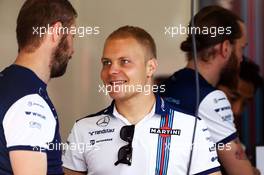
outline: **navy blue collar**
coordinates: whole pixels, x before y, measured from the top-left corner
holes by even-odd
[[[160,116],[164,116],[170,112],[168,111],[169,109],[168,105],[163,98],[162,99],[159,95],[155,94],[156,100],[155,114],[162,115]],[[115,102],[114,99],[111,103],[111,105],[104,110],[103,113],[104,114],[108,115],[113,116],[114,106]]]
[[[104,110],[103,113],[107,115],[111,115],[112,116],[113,115],[114,105],[114,99],[111,103],[111,105]]]
[[[207,86],[215,89],[215,87],[208,82],[200,73],[199,71],[198,73],[199,83],[202,84],[203,84]],[[180,70],[181,72],[185,72],[185,75],[187,72],[187,76],[190,77],[194,77],[195,75],[195,69],[190,68],[186,67]],[[175,75],[176,77],[177,75],[176,76],[177,72],[180,72],[178,71],[174,73],[172,77],[172,79],[175,79]]]

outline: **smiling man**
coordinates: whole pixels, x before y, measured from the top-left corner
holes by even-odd
[[[144,30],[137,27],[125,26],[116,30],[106,39],[104,47],[103,55],[101,60],[102,64],[101,77],[105,85],[109,87],[109,94],[113,100],[112,104],[107,108],[102,111],[79,120],[75,124],[68,139],[69,149],[65,153],[63,159],[66,175],[73,175],[92,174],[97,175],[148,175],[160,174],[176,175],[186,175],[189,161],[191,144],[192,144],[193,128],[188,127],[194,125],[195,117],[172,109],[164,100],[152,92],[148,93],[142,91],[143,87],[153,85],[153,75],[157,69],[156,48],[153,38]],[[190,169],[190,174],[212,174],[216,175],[220,174],[215,148],[210,140],[210,136],[208,131],[202,120],[198,120],[193,152],[192,165]],[[75,144],[75,148],[79,145],[86,145],[84,147],[77,149],[71,149]],[[126,87],[132,87],[128,91]],[[132,88],[141,86],[142,88]]]

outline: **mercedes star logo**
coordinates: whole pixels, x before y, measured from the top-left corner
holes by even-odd
[[[109,124],[110,120],[109,116],[106,116],[102,118],[97,121],[96,124],[101,127],[105,127]]]

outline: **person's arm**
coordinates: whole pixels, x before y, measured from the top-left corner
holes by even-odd
[[[212,92],[205,97],[200,104],[199,109],[199,115],[205,122],[208,127],[209,132],[211,133],[212,139],[215,143],[218,143],[217,147],[219,160],[222,165],[229,175],[244,175],[242,174],[252,175],[253,169],[250,163],[247,159],[243,150],[239,142],[235,141],[238,137],[237,138],[236,130],[235,126],[233,122],[234,120],[233,115],[230,104],[226,96],[222,91],[217,90]],[[226,145],[226,149],[220,149],[221,145]]]
[[[52,113],[48,105],[40,96],[36,94],[31,94],[33,95],[28,95],[20,99],[13,104],[6,113],[3,120],[3,125],[8,153],[10,157],[11,165],[15,175],[42,175],[47,174],[47,156],[45,151],[48,149],[48,143],[52,141],[54,137],[56,122]],[[28,105],[30,101],[33,104],[41,104],[37,106]],[[43,117],[38,117],[33,114],[38,114]]]
[[[218,155],[220,159],[222,164],[228,175],[254,175],[253,168],[244,151],[238,139],[236,139],[228,143],[228,148],[221,150],[218,149]]]
[[[85,175],[88,173],[86,172],[79,172],[75,171],[65,168],[64,167],[64,172],[65,174],[63,175]]]
[[[27,151],[15,150],[16,151],[11,151],[9,152],[10,158],[11,163],[14,175],[46,175],[47,173],[47,160],[46,153],[42,152]]]

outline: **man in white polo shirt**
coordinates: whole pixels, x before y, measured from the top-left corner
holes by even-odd
[[[103,66],[101,72],[101,78],[109,94],[114,100],[110,106],[98,113],[83,118],[76,122],[68,139],[68,147],[63,157],[63,164],[66,174],[83,175],[83,174],[96,175],[155,175],[186,175],[188,171],[188,166],[190,157],[195,117],[171,108],[163,99],[153,93],[158,88],[163,88],[153,86],[153,75],[157,68],[156,47],[153,38],[144,30],[138,27],[124,26],[113,32],[106,40],[101,61]],[[193,144],[192,161],[189,174],[211,174],[216,175],[220,174],[218,161],[214,146],[207,128],[201,119],[197,119],[197,124],[195,138]]]

